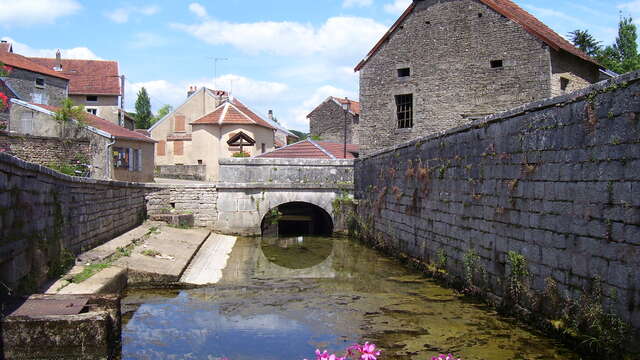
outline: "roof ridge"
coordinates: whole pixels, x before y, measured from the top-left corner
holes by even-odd
[[[224,119],[226,116],[228,112],[228,103],[225,103],[221,105],[223,107],[219,118],[218,119],[218,124],[220,127],[223,123]],[[214,112],[218,110],[218,108],[214,111]],[[205,116],[207,116],[206,114]]]
[[[329,152],[313,140],[311,139],[307,139],[309,142],[315,146],[320,150],[327,155],[332,159],[337,159],[334,155]]]
[[[241,113],[244,117],[248,119],[255,124],[257,124],[257,122],[246,114],[241,110],[234,104],[229,101],[229,104],[236,110]],[[248,108],[247,106],[243,104],[243,106]]]

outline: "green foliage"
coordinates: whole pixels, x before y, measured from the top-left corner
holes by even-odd
[[[68,98],[63,100],[62,105],[54,114],[54,119],[62,124],[67,124],[73,119],[77,121],[83,126],[86,113],[83,105],[75,106],[72,100]]]
[[[137,99],[135,105],[136,112],[135,119],[135,124],[136,128],[141,129],[147,129],[150,127],[153,116],[151,109],[151,102],[146,90],[143,86],[137,95]]]
[[[252,156],[248,153],[246,152],[237,152],[232,154],[232,157],[237,158],[246,158]]]
[[[278,223],[283,214],[277,209],[279,208],[274,208],[270,210],[269,210],[265,216],[264,221],[269,224],[274,225]]]
[[[527,292],[526,282],[530,275],[526,258],[521,254],[510,250],[507,255],[507,261],[510,267],[510,272],[508,276],[507,287],[508,294],[513,302],[518,303],[523,294]]]
[[[590,34],[588,30],[579,30],[579,29],[569,33],[569,37],[575,46],[590,56],[595,57],[600,53],[601,49],[601,42],[596,40],[594,36]]]
[[[477,252],[473,249],[469,249],[463,256],[464,280],[467,287],[469,289],[473,288],[474,282],[474,277],[475,273],[479,270],[480,264],[480,257]]]
[[[102,270],[112,266],[108,263],[97,263],[99,264],[94,264],[86,266],[81,273],[74,276],[71,280],[72,283],[80,283],[86,280]]]
[[[151,257],[160,256],[161,254],[159,251],[150,249],[146,249],[148,250],[144,250],[140,253],[143,255]]]
[[[436,253],[437,261],[436,265],[438,269],[442,270],[446,270],[448,260],[448,256],[444,248],[439,248]]]
[[[5,68],[5,64],[4,63],[0,61],[0,77],[3,77],[8,76],[8,72]]]
[[[295,130],[288,130],[292,133],[298,137],[299,137],[300,140],[303,140],[309,137],[309,133],[307,133]]]
[[[160,108],[157,113],[151,120],[150,126],[151,125],[152,125],[156,123],[156,122],[160,120],[173,111],[173,107],[168,104],[166,104]]]

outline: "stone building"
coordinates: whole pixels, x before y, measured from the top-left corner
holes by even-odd
[[[360,126],[360,141],[364,153],[464,124],[471,120],[537,100],[571,92],[598,81],[600,66],[595,61],[510,0],[415,0],[355,69],[360,72],[360,99],[362,108]]]
[[[24,137],[24,142],[44,145],[53,143],[45,140],[63,139],[63,143],[88,143],[89,147],[83,154],[91,167],[91,178],[136,182],[153,182],[154,176],[154,140],[138,132],[132,131],[89,113],[84,116],[81,123],[73,120],[66,124],[62,124],[54,118],[54,112],[60,108],[54,106],[31,103],[12,98],[11,113],[7,135]],[[49,159],[48,154],[24,154],[29,156],[28,160],[47,166],[46,161],[38,161],[38,159]],[[31,152],[44,152],[57,150],[42,146],[32,146]]]
[[[0,79],[16,98],[24,101],[56,106],[61,104],[68,94],[68,88],[69,78],[65,75],[48,68],[37,63],[28,58],[13,52],[11,44],[4,41],[0,43],[0,62],[4,64],[7,75]]]
[[[242,150],[244,156],[254,156],[274,149],[276,129],[237,99],[230,96],[225,92],[202,87],[198,90],[190,89],[187,100],[172,112],[157,122],[148,130],[154,140],[158,141],[156,148],[156,161],[157,171],[164,177],[217,181],[218,177],[218,159],[237,157]],[[241,149],[240,144],[244,144]]]
[[[347,144],[359,144],[360,140],[358,134],[360,111],[360,103],[346,98],[329,97],[311,112],[307,117],[310,123],[310,136],[323,140],[340,142],[344,141],[345,122],[346,120]],[[349,105],[349,110],[345,117],[345,112],[342,107],[345,103]]]
[[[87,112],[129,129],[133,129],[133,123],[129,117],[121,125],[120,120],[120,109],[119,102],[122,94],[121,83],[117,61],[96,60],[63,59],[59,50],[54,58],[29,58],[31,61],[63,75],[69,79],[69,88],[68,95],[75,105],[83,105]]]

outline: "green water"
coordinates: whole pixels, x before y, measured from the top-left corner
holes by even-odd
[[[247,359],[295,359],[312,358],[316,347],[338,352],[355,342],[372,341],[383,349],[382,359],[429,359],[437,353],[454,353],[465,360],[526,359],[580,359],[577,355],[556,342],[519,325],[512,319],[501,317],[484,305],[466,299],[375,251],[347,239],[306,238],[276,239],[242,238],[236,243],[220,283],[206,288],[170,291],[131,291],[124,301],[123,359],[218,359],[224,357],[234,360]]]

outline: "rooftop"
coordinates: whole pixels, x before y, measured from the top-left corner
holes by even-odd
[[[256,156],[258,158],[294,158],[317,159],[355,159],[359,151],[359,145],[347,144],[347,149],[346,158],[344,155],[344,144],[342,143],[323,141],[316,141],[309,139],[308,139]]]
[[[32,61],[53,71],[61,65],[61,70],[55,72],[65,76],[70,79],[69,86],[69,94],[74,95],[111,95],[118,96],[121,94],[118,64],[116,61],[94,60],[62,59],[58,62],[56,58],[28,58]]]

